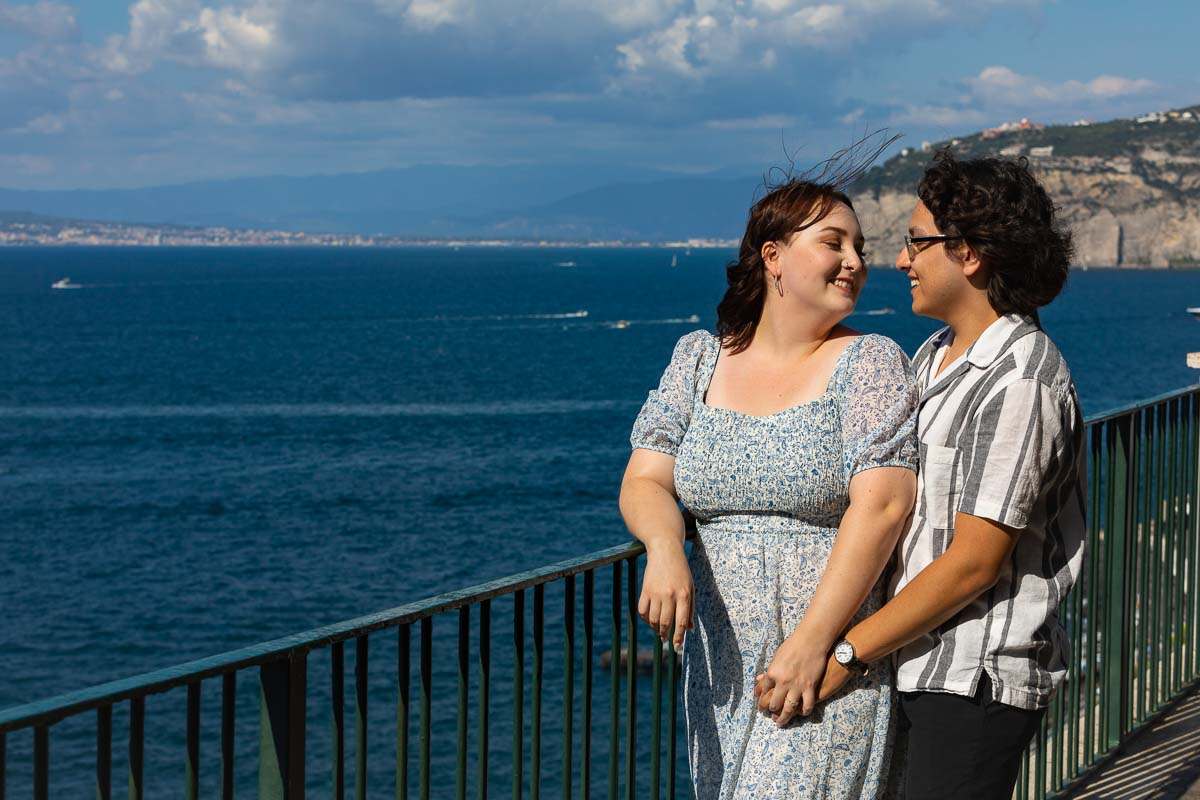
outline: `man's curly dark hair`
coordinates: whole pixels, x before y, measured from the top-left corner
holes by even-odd
[[[1054,206],[1047,193],[1030,172],[1027,159],[978,158],[959,161],[948,147],[939,151],[925,171],[917,193],[931,213],[941,233],[961,237],[976,251],[987,270],[988,301],[999,314],[1014,312],[1036,317],[1037,309],[1051,302],[1064,288],[1073,252],[1071,233],[1056,222]],[[953,258],[958,252],[950,246],[946,250]]]

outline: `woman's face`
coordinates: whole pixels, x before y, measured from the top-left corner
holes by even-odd
[[[777,250],[770,259],[764,246],[764,259],[770,272],[768,291],[787,304],[805,307],[834,316],[839,320],[852,312],[867,277],[867,269],[864,257],[864,239],[855,213],[843,203],[837,203],[826,217],[792,235],[787,243],[776,243]],[[775,274],[780,275],[783,297],[779,298],[773,280]]]

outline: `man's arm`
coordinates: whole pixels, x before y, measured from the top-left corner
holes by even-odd
[[[1021,531],[984,518],[958,512],[956,517],[954,538],[946,552],[932,562],[881,609],[848,631],[845,638],[852,643],[859,660],[870,662],[888,655],[947,621],[996,583],[1014,548]],[[852,676],[830,656],[819,696],[822,701],[838,690]]]

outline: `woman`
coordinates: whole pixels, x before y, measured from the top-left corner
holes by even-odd
[[[897,344],[880,335],[862,335],[840,324],[852,311],[866,277],[862,233],[849,199],[830,184],[793,180],[773,190],[753,206],[737,260],[728,267],[728,289],[718,308],[717,336],[699,330],[681,338],[657,390],[650,393],[630,436],[634,449],[623,480],[620,503],[625,522],[649,554],[638,611],[664,641],[673,627],[677,651],[691,629],[684,655],[685,703],[692,774],[697,798],[874,798],[882,791],[891,749],[892,679],[887,662],[864,665],[865,673],[809,719],[828,656],[849,625],[881,606],[879,579],[913,503],[917,454],[914,437],[915,394],[908,361]],[[684,552],[684,522],[677,500],[696,516],[698,535],[689,564]],[[756,680],[771,693],[771,717],[758,713],[754,696]]]

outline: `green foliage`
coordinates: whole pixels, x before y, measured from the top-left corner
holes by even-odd
[[[912,146],[905,155],[898,154],[882,164],[872,168],[854,189],[877,194],[888,189],[914,193],[925,166],[938,149],[951,144],[958,157],[1001,156],[1001,150],[1020,145],[1022,155],[1028,156],[1030,148],[1053,146],[1053,155],[1048,158],[1031,157],[1032,164],[1042,162],[1064,167],[1063,159],[1092,158],[1107,160],[1122,158],[1136,159],[1146,149],[1159,150],[1175,156],[1200,157],[1200,105],[1176,110],[1191,111],[1194,120],[1169,119],[1165,122],[1139,123],[1132,119],[1121,119],[1087,125],[1055,125],[1036,130],[1006,132],[992,138],[984,138],[980,132],[950,140],[933,143],[928,152]]]

